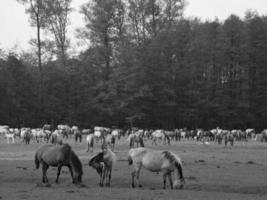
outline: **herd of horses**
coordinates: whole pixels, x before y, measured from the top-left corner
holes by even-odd
[[[158,143],[169,144],[173,141],[190,140],[200,141],[204,143],[213,142],[220,144],[224,141],[226,147],[229,143],[232,147],[235,141],[240,141],[247,142],[248,140],[252,140],[264,142],[267,142],[267,129],[257,134],[254,129],[238,130],[237,129],[229,130],[222,129],[218,127],[211,130],[197,129],[193,130],[189,130],[185,128],[181,129],[176,129],[169,131],[161,129],[154,130],[150,129],[145,129],[131,128],[127,129],[109,128],[97,126],[92,129],[81,129],[76,126],[72,126],[60,124],[55,129],[51,124],[46,124],[41,128],[37,128],[33,129],[29,128],[11,128],[8,126],[0,126],[0,136],[4,135],[8,143],[15,143],[15,138],[19,138],[21,142],[28,144],[32,141],[36,141],[38,143],[43,141],[54,144],[62,144],[65,137],[66,138],[74,138],[75,142],[82,142],[83,135],[86,135],[87,151],[93,151],[95,142],[104,142],[109,145],[112,151],[114,150],[116,140],[119,140],[123,136],[128,136],[129,148],[138,147],[144,147],[144,141],[149,141],[150,139],[152,145],[157,145]]]
[[[94,127],[94,129],[84,129],[80,130],[77,126],[59,125],[54,129],[50,124],[45,124],[42,128],[36,129],[25,128],[17,129],[13,129],[6,126],[0,126],[0,136],[4,135],[9,143],[11,138],[13,144],[17,136],[23,142],[29,144],[31,140],[38,142],[45,142],[37,150],[35,154],[35,163],[37,170],[41,164],[42,172],[42,183],[48,183],[48,179],[46,174],[49,167],[58,167],[56,182],[58,184],[62,166],[68,167],[73,184],[82,184],[83,168],[82,163],[77,155],[69,144],[65,142],[65,138],[74,138],[75,142],[82,142],[82,135],[86,135],[87,151],[93,152],[94,143],[101,143],[101,152],[98,153],[89,160],[88,165],[96,170],[100,177],[99,186],[110,186],[113,165],[116,163],[117,157],[114,151],[116,140],[120,140],[121,137],[126,136],[129,143],[128,163],[133,166],[131,175],[132,181],[132,187],[143,187],[139,180],[140,172],[142,168],[146,169],[153,172],[162,172],[163,176],[163,188],[166,189],[166,179],[168,179],[171,189],[176,188],[183,188],[185,183],[182,166],[182,162],[178,155],[168,150],[163,151],[146,148],[145,144],[151,140],[151,145],[156,145],[160,144],[170,145],[171,141],[192,140],[200,141],[204,144],[211,142],[222,144],[223,140],[226,147],[229,142],[232,147],[235,141],[241,141],[246,142],[250,139],[256,141],[267,142],[267,129],[257,134],[254,129],[248,129],[244,131],[240,130],[223,130],[218,127],[208,131],[201,129],[192,130],[182,129],[176,129],[172,131],[168,131],[160,129],[153,130],[133,128],[125,130],[119,129],[112,129],[104,127]]]

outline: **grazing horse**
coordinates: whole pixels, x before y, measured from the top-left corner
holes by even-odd
[[[88,134],[86,138],[87,145],[88,149],[87,147],[87,153],[90,149],[91,147],[91,152],[93,152],[94,140],[94,134],[90,133],[92,134]]]
[[[44,183],[48,183],[48,179],[46,173],[49,167],[49,166],[58,167],[56,182],[57,184],[59,178],[62,166],[67,166],[69,169],[70,173],[72,177],[73,183],[81,183],[83,173],[82,166],[81,162],[78,157],[73,150],[72,150],[70,145],[66,144],[59,146],[55,146],[50,144],[46,144],[42,146],[36,151],[35,157],[35,161],[36,169],[38,169],[41,163],[42,167],[42,172],[43,176],[42,181]]]
[[[116,162],[117,158],[115,154],[109,149],[108,149],[106,144],[103,144],[102,147],[102,152],[99,153],[95,156],[91,158],[88,164],[96,170],[100,177],[100,181],[99,185],[102,187],[104,184],[104,180],[106,184],[106,186],[110,186],[111,176],[112,168],[113,166]]]
[[[168,177],[170,183],[171,189],[176,188],[178,188],[178,184],[180,181],[180,188],[182,188],[185,183],[182,170],[182,164],[180,158],[175,154],[169,151],[161,151],[145,148],[140,147],[138,148],[132,149],[129,151],[128,162],[129,160],[129,165],[133,164],[134,168],[133,167],[132,178],[132,186],[134,189],[135,185],[135,177],[137,181],[140,188],[142,186],[139,181],[139,177],[142,166],[148,170],[152,171],[153,172],[163,172],[163,189],[166,189],[166,177]],[[171,173],[174,172],[175,179],[174,182],[173,182]],[[179,179],[178,177],[179,174]]]

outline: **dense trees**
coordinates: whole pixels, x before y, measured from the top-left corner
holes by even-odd
[[[41,104],[38,100],[39,82],[38,70],[25,54],[21,56],[11,55],[0,61],[0,123],[16,126],[39,126],[45,122],[78,124],[84,127],[99,125],[124,127],[131,124],[142,127],[171,129],[176,127],[203,128],[212,128],[218,126],[225,128],[239,128],[254,127],[258,129],[264,128],[267,116],[267,18],[249,11],[243,20],[233,14],[223,22],[217,20],[203,22],[197,19],[187,19],[183,18],[184,1],[180,0],[110,0],[97,1],[93,0],[82,6],[81,10],[85,20],[85,26],[79,29],[79,37],[83,40],[88,41],[88,48],[75,59],[68,58],[65,53],[68,43],[64,34],[59,33],[58,37],[64,37],[57,45],[59,52],[56,60],[43,63],[43,110],[39,112]],[[57,25],[56,19],[66,19],[63,10],[59,9],[63,12],[58,16],[46,10],[46,15],[50,14],[50,25]],[[57,7],[71,1],[58,1]],[[66,9],[67,15],[70,10],[67,3]]]

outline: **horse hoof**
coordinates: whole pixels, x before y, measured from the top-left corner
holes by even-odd
[[[136,185],[132,184],[132,188],[135,188],[135,186]]]
[[[139,188],[142,188],[142,186],[143,185],[139,184]]]

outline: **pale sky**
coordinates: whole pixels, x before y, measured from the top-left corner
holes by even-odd
[[[30,26],[28,20],[29,16],[25,14],[25,7],[17,2],[16,0],[0,0],[0,49],[11,49],[16,45],[18,48],[18,50],[26,50],[30,47],[28,43],[31,37],[35,37],[35,31]],[[221,20],[225,19],[231,14],[235,14],[243,18],[246,10],[250,9],[255,10],[260,14],[267,15],[267,0],[187,0],[188,4],[185,10],[185,17],[198,17],[204,20],[208,19],[213,20],[216,16]],[[74,10],[71,15],[71,25],[69,29],[69,34],[74,38],[74,33],[76,28],[84,26],[83,25],[82,15],[79,13],[80,7],[83,3],[87,2],[89,0],[72,0],[72,6]],[[74,46],[77,41],[73,40],[72,46]]]

